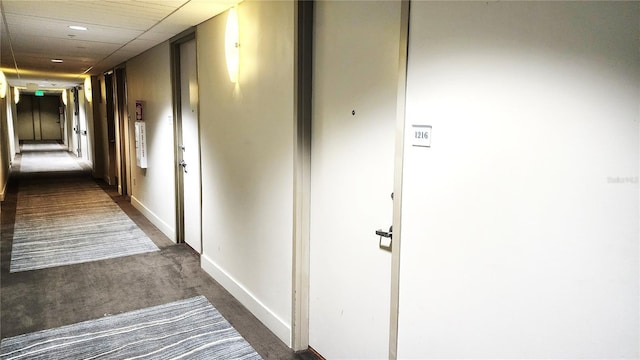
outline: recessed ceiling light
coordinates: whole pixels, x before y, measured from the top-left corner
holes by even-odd
[[[82,31],[86,31],[87,29],[87,28],[83,26],[72,25],[68,27],[70,28],[70,29]]]
[[[63,63],[63,60],[61,59],[51,59],[50,61],[54,63]]]

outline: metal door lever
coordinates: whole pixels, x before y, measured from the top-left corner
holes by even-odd
[[[179,164],[181,166],[182,166],[185,173],[188,173],[187,168],[187,163],[183,160],[181,160]]]
[[[386,232],[380,229],[375,231],[376,235],[380,236],[379,243],[379,248],[380,248],[387,251],[392,251],[392,227],[390,227],[388,232]],[[387,245],[383,244],[383,238],[389,238],[389,244]]]

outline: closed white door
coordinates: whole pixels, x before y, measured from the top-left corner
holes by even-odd
[[[196,40],[192,40],[180,45],[180,79],[182,135],[182,161],[184,161],[183,172],[184,231],[184,239],[186,243],[199,253],[201,253],[201,200],[200,167],[199,135],[198,126],[198,92],[196,58]]]
[[[319,1],[315,6],[313,107],[310,230],[310,308],[309,345],[328,359],[379,359],[388,357],[390,302],[391,253],[379,248],[379,237],[374,233],[378,229],[388,230],[392,221],[393,203],[391,197],[394,176],[394,152],[400,20],[400,2],[351,2]]]

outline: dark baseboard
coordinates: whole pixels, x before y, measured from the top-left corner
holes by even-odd
[[[311,347],[310,347],[306,350],[300,351],[296,353],[296,358],[299,360],[327,360],[319,354],[316,350]]]

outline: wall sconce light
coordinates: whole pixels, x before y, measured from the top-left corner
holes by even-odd
[[[65,89],[63,89],[61,95],[63,104],[66,106],[67,104],[67,90]]]
[[[15,87],[14,88],[14,100],[15,104],[19,104],[18,103],[20,99],[20,93],[19,88]]]
[[[225,51],[228,75],[232,83],[237,83],[239,70],[239,50],[240,45],[239,40],[239,30],[237,10],[236,7],[232,7],[228,12],[225,37]]]
[[[84,84],[84,88],[85,96],[88,102],[92,102],[92,92],[91,77],[89,76],[85,78]]]
[[[3,72],[1,70],[0,72],[0,98],[5,98],[7,90],[7,81],[5,76]]]

